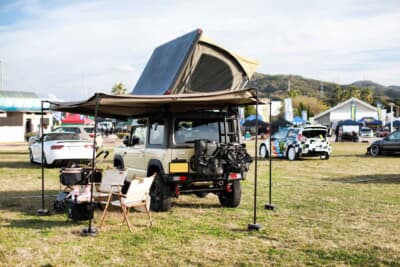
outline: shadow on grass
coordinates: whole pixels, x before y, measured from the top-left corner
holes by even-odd
[[[59,227],[64,227],[70,223],[67,219],[63,220],[47,220],[51,215],[49,216],[36,219],[15,219],[7,221],[10,223],[5,227],[14,228],[22,228],[27,229],[25,228],[34,229],[52,228]]]
[[[345,178],[331,179],[324,179],[322,180],[328,181],[346,183],[367,184],[379,183],[386,184],[400,184],[400,172],[397,174],[380,174],[366,175],[350,176]]]
[[[174,201],[172,204],[173,207],[190,208],[196,209],[201,208],[221,208],[221,205],[219,204],[201,203],[181,203]]]
[[[4,151],[0,151],[0,155],[25,155],[23,154],[28,155],[28,151],[26,150],[17,151],[9,150],[11,151],[5,150],[6,151],[2,150]]]
[[[33,191],[9,191],[0,193],[0,212],[3,211],[19,212],[28,215],[35,215],[37,210],[41,208],[42,202],[42,190],[35,190]],[[56,198],[55,196],[60,192],[56,190],[45,190],[44,194],[45,198],[45,207],[51,211],[53,203]]]
[[[38,164],[33,164],[29,162],[21,161],[1,161],[0,164],[0,168],[8,168],[25,169],[37,169],[42,167]]]

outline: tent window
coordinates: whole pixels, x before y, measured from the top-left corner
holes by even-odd
[[[214,91],[228,89],[232,87],[233,81],[233,76],[232,72],[230,68],[225,62],[220,59],[210,55],[204,54],[200,57],[199,62],[196,67],[192,75],[190,87],[192,91],[206,92],[210,92]]]

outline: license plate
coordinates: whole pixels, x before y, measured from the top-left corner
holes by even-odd
[[[189,171],[188,167],[188,163],[186,162],[180,162],[178,163],[170,163],[169,165],[170,173],[187,173]]]

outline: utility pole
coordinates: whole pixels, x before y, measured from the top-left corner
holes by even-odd
[[[320,98],[321,100],[324,96],[324,89],[323,82],[321,82],[320,85]]]

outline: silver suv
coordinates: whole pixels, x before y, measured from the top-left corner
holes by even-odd
[[[156,172],[157,176],[151,188],[151,209],[155,211],[168,211],[171,207],[171,197],[177,197],[181,194],[194,194],[200,197],[205,197],[209,192],[218,195],[220,204],[227,207],[236,207],[240,204],[241,196],[241,180],[245,179],[250,164],[252,160],[246,151],[245,146],[239,143],[240,137],[239,123],[237,117],[237,111],[230,110],[225,112],[217,111],[207,111],[183,113],[168,112],[153,114],[139,120],[133,125],[129,136],[124,141],[124,145],[115,148],[114,166],[118,168],[127,168],[129,177],[142,177],[150,175]]]

